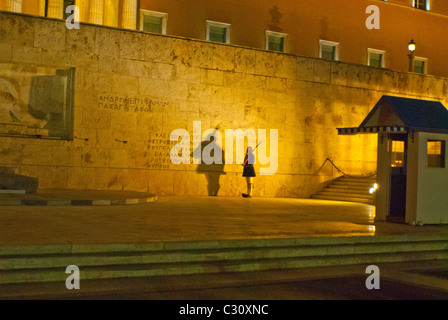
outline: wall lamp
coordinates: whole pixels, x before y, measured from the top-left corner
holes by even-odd
[[[408,43],[409,56],[408,54],[409,60],[409,72],[414,72],[414,61],[415,57],[414,53],[416,49],[416,44],[413,39]]]

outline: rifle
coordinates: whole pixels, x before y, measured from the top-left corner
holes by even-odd
[[[262,142],[263,141],[259,142],[256,146],[252,151],[253,153],[255,151]],[[241,165],[244,166],[246,165],[248,161],[248,157],[247,157],[244,162],[245,163]],[[246,154],[247,156],[247,153]]]

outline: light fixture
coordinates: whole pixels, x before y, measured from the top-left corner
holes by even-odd
[[[369,189],[369,193],[372,194],[373,194],[377,191],[378,187],[378,185],[379,184],[375,183],[372,188]]]
[[[409,72],[414,72],[414,58],[415,60],[414,52],[416,49],[416,44],[413,39],[408,43],[408,47],[409,53],[408,55],[409,59]]]
[[[409,52],[412,53],[416,50],[416,44],[412,38],[411,42],[409,42],[408,47]]]

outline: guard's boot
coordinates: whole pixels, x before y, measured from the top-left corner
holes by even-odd
[[[252,197],[254,185],[252,184],[248,184],[247,187],[247,193],[243,193],[242,196],[245,198],[250,198]]]

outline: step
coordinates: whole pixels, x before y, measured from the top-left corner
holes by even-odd
[[[333,192],[348,193],[369,194],[370,194],[369,190],[371,189],[369,188],[342,188],[338,186],[332,185],[329,186],[325,187],[322,191],[326,190],[327,191]]]
[[[327,186],[328,187],[334,188],[341,189],[359,190],[366,191],[366,190],[368,191],[373,186],[357,186],[342,184],[338,184],[334,183]]]
[[[323,188],[320,192],[327,192],[339,194],[344,195],[352,195],[350,194],[357,195],[372,196],[372,194],[368,191],[370,190],[362,189],[349,189],[341,188],[325,187],[327,188]]]
[[[448,259],[448,252],[445,250],[441,251],[421,252],[416,253],[412,252],[399,254],[393,253],[387,253],[380,255],[348,255],[343,257],[343,259],[339,256],[326,256],[295,258],[270,259],[228,261],[216,261],[206,264],[202,263],[152,264],[102,266],[97,268],[87,267],[80,267],[81,280],[141,277],[179,275],[204,274],[214,274],[234,272],[245,272],[269,270],[281,270],[328,266],[362,264],[373,264],[391,262],[421,261],[430,260],[441,260]],[[35,269],[25,272],[22,270],[5,273],[1,278],[3,283],[20,283],[64,281],[69,277],[65,272],[65,268],[54,269]]]
[[[359,244],[355,247],[351,245],[294,246],[263,248],[212,249],[202,250],[192,250],[126,253],[125,252],[113,253],[108,253],[69,255],[33,255],[21,257],[9,256],[1,256],[0,265],[0,270],[6,271],[9,270],[23,269],[65,267],[72,264],[80,266],[100,266],[126,264],[173,263],[198,262],[241,260],[247,259],[304,257],[345,254],[358,253],[386,253],[390,251],[390,244]],[[421,242],[414,244],[404,243],[394,244],[395,250],[406,251],[425,251],[430,247],[431,250],[444,250],[448,249],[448,244],[443,242],[431,243]]]
[[[371,188],[373,185],[373,183],[367,182],[360,182],[342,181],[337,180],[332,183],[335,185],[340,185],[356,187],[362,187]]]
[[[214,273],[288,269],[295,268],[368,263],[448,259],[448,235],[397,235],[393,236],[287,239],[265,239],[142,244],[81,245],[75,246],[0,247],[0,284],[15,283],[61,281],[66,280],[65,268],[69,265],[77,265],[81,271],[81,279],[97,279]]]
[[[323,189],[321,190],[324,192],[329,192],[341,194],[345,194],[364,195],[368,195],[372,196],[372,195],[368,190],[362,189],[352,189],[338,188],[334,188],[330,186]]]
[[[310,198],[316,199],[327,200],[338,201],[353,202],[357,202],[371,204],[374,202],[370,199],[358,198],[347,196],[348,197],[340,196],[327,196],[316,194],[317,195],[312,195],[312,197]]]
[[[370,204],[373,204],[374,200],[374,196],[370,192],[370,190],[376,182],[376,177],[355,177],[343,176],[336,179],[326,187],[320,191],[310,197],[314,199],[328,200],[352,202],[358,202]]]
[[[356,182],[371,183],[373,184],[377,182],[377,178],[376,177],[370,178],[359,178],[343,176],[337,179],[339,181],[352,182]]]
[[[333,192],[325,190],[318,192],[317,195],[330,196],[338,196],[354,198],[360,198],[369,199],[373,200],[373,196],[371,194],[367,193],[368,194],[351,193]]]

